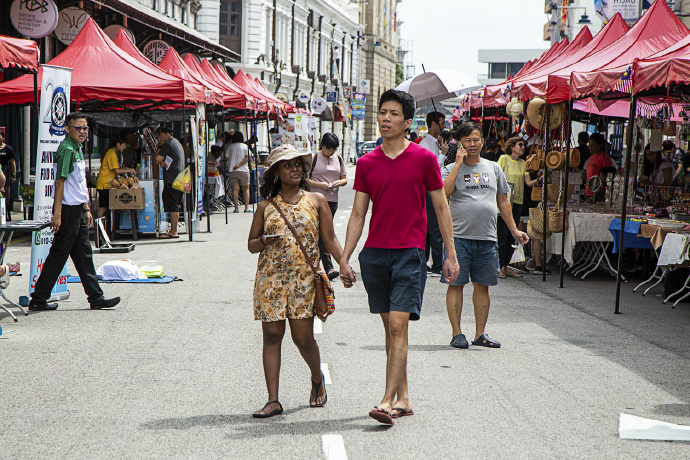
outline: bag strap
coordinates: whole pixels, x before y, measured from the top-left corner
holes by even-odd
[[[284,220],[288,227],[291,232],[295,238],[301,249],[309,266],[316,276],[319,276],[317,269],[314,267],[304,246],[301,239],[298,235],[296,230],[282,210],[272,198],[269,198],[268,200],[270,204],[274,206]]]
[[[319,154],[319,152],[315,152],[314,157],[310,171],[309,176],[310,179],[312,179],[313,174],[317,161]]]

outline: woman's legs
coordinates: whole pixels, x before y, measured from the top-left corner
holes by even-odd
[[[232,186],[232,198],[235,210],[239,210],[238,206],[238,202],[240,187],[239,183],[234,183]]]
[[[507,270],[511,276],[515,276],[515,272],[510,268],[508,266],[515,250],[516,249],[511,246],[516,242],[503,218],[499,216],[498,221],[498,232],[499,254],[499,263],[501,271],[501,274],[506,274]],[[513,203],[511,207],[513,221],[517,224],[520,220],[520,216],[522,205]]]
[[[312,391],[310,397],[310,405],[319,404],[323,403],[326,398],[326,392],[321,369],[320,354],[318,344],[314,338],[313,327],[314,317],[306,319],[288,319],[290,326],[291,336],[301,355],[309,367],[311,374],[311,381],[317,384],[321,381],[321,385],[316,386],[312,385]],[[317,386],[319,391],[316,391]]]
[[[244,202],[245,207],[245,211],[249,210],[249,186],[242,186],[241,189],[242,189]]]
[[[281,361],[281,345],[285,330],[285,321],[277,321],[275,322],[262,322],[263,342],[263,364],[266,384],[268,392],[268,401],[278,401],[279,378]],[[275,403],[269,405],[262,409],[255,412],[255,414],[262,413],[268,414],[279,408],[279,404]]]

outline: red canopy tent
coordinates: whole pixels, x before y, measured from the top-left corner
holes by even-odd
[[[632,90],[633,94],[659,87],[664,87],[668,89],[670,85],[681,83],[688,84],[690,75],[690,37],[688,37],[666,54],[661,56],[638,60],[633,63],[632,70]]]
[[[246,75],[245,73],[240,70],[236,74],[233,80],[239,87],[253,95],[259,99],[263,99],[267,105],[267,111],[271,113],[280,113],[280,108],[278,107],[283,105],[282,101],[278,104],[263,94],[250,83],[251,78]]]
[[[50,61],[50,65],[73,68],[72,77],[71,98],[72,102],[83,103],[94,101],[115,101],[119,103],[130,101],[135,102],[151,101],[156,102],[203,102],[205,98],[203,86],[188,83],[157,68],[148,68],[115,45],[90,17],[78,35],[65,51]],[[33,83],[29,75],[0,84],[0,103],[24,105],[33,102]],[[39,80],[43,72],[39,69]]]
[[[224,90],[224,106],[246,110],[251,109],[256,106],[255,97],[247,93],[237,86],[229,79],[223,80],[219,78],[207,63],[207,67],[203,66],[205,60],[202,60],[200,65],[190,53],[184,60],[192,72],[198,73],[200,77],[216,85]]]
[[[38,72],[39,66],[39,62],[38,47],[36,41],[4,36],[0,35],[0,69],[13,68],[18,68],[28,72]]]
[[[267,101],[273,103],[276,113],[283,115],[287,113],[287,104],[279,99],[268,90],[258,79],[254,79],[249,75],[240,70],[235,74],[234,80],[243,79],[246,83],[260,94],[264,96]],[[220,72],[223,71],[216,69]]]
[[[571,99],[570,84],[571,74],[578,72],[589,72],[588,77],[576,76],[577,82],[573,84],[574,92],[573,97],[583,97],[587,95],[596,94],[612,89],[621,78],[622,72],[615,78],[610,74],[600,73],[596,75],[591,72],[630,66],[635,59],[649,57],[672,46],[689,35],[690,31],[675,15],[664,1],[655,1],[651,7],[625,35],[608,46],[577,63],[548,75],[546,88],[529,87],[530,91],[522,95],[523,100],[535,96],[543,97],[550,103],[557,103]]]
[[[205,87],[207,96],[206,102],[215,105],[223,105],[223,90],[203,80],[196,79],[174,48],[170,47],[168,51],[158,66],[168,73],[176,76],[184,80],[199,84]],[[120,33],[124,34],[121,30]]]

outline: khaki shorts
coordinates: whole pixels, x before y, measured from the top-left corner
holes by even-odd
[[[229,173],[228,178],[228,182],[230,186],[238,184],[243,187],[249,186],[249,178],[250,180],[249,172],[238,171],[234,171]]]

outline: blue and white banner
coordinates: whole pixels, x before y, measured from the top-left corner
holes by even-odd
[[[40,102],[34,205],[34,219],[38,221],[49,221],[52,217],[55,175],[54,160],[54,155],[65,134],[66,117],[69,111],[71,79],[72,69],[47,65],[43,65]],[[30,293],[34,291],[35,285],[40,275],[53,240],[53,233],[49,227],[41,231],[33,233],[31,257],[30,278]],[[63,299],[69,296],[67,288],[67,274],[64,266],[51,295],[51,299]]]

